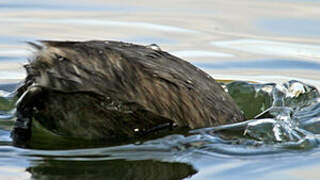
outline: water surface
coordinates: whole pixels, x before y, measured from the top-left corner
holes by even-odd
[[[232,1],[206,0],[170,1],[166,0],[157,2],[143,0],[137,1],[104,1],[98,0],[88,1],[49,1],[31,0],[27,2],[22,0],[10,1],[0,1],[0,69],[0,179],[107,179],[259,179],[319,179],[320,157],[319,149],[320,115],[319,95],[317,90],[320,86],[320,54],[319,1],[286,0],[280,1],[254,0]],[[240,80],[246,82],[237,82],[223,85],[250,119],[263,112],[259,121],[253,120],[238,124],[192,131],[187,135],[177,134],[157,139],[110,147],[104,146],[64,150],[66,145],[49,149],[39,148],[56,142],[41,141],[44,145],[33,148],[20,148],[13,146],[10,131],[14,122],[14,101],[11,93],[26,76],[23,67],[33,50],[24,42],[42,39],[59,40],[120,40],[148,45],[154,43],[158,44],[162,49],[185,59],[204,70],[218,80]]]

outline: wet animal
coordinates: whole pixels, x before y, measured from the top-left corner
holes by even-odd
[[[191,129],[222,125],[245,120],[243,115],[232,99],[214,79],[206,73],[189,63],[162,50],[156,46],[146,46],[114,41],[88,41],[84,42],[68,41],[41,41],[40,44],[30,43],[36,49],[36,53],[25,67],[27,74],[23,84],[17,91],[18,100],[17,107],[17,119],[12,134],[13,139],[26,141],[32,137],[32,122],[36,121],[49,131],[60,136],[73,137],[87,140],[120,138],[127,139],[138,137],[142,135],[151,134],[160,129],[183,127]]]

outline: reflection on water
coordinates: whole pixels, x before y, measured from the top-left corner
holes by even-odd
[[[320,22],[319,20],[301,19],[303,18],[296,19],[292,18],[282,19],[272,18],[274,19],[264,19],[258,22],[259,25],[263,27],[264,30],[267,30],[273,33],[281,35],[300,36],[305,36],[320,37]]]
[[[24,1],[20,0],[14,1],[0,1],[0,88],[0,179],[44,179],[48,178],[61,179],[104,179],[108,177],[116,179],[181,179],[185,178],[198,179],[257,179],[262,177],[268,179],[318,179],[319,159],[320,99],[313,86],[319,88],[320,67],[319,24],[320,13],[318,9],[320,1],[314,0],[289,0],[275,1],[259,0],[227,1],[211,0],[178,2],[165,0],[157,2],[143,0],[135,2],[125,0],[120,2],[95,0],[91,1],[42,1],[38,0]],[[235,82],[225,86],[245,113],[249,120],[260,113],[259,121],[251,120],[242,123],[193,131],[187,136],[177,134],[154,140],[120,146],[65,150],[49,150],[25,149],[13,147],[10,135],[10,130],[15,120],[13,107],[15,101],[11,93],[25,76],[22,65],[27,62],[27,57],[31,53],[25,41],[34,41],[40,39],[73,40],[109,39],[148,44],[156,43],[163,49],[187,60],[204,69],[217,79],[254,81],[260,83]],[[288,81],[295,79],[305,83]]]
[[[84,19],[46,19],[40,18],[42,19],[35,18],[13,19],[9,19],[5,18],[7,19],[2,19],[0,20],[4,22],[6,21],[12,23],[26,22],[33,23],[44,23],[62,25],[72,25],[93,26],[115,26],[121,28],[121,27],[130,28],[142,28],[152,30],[165,31],[169,31],[181,33],[195,33],[197,32],[192,30],[171,26],[158,24],[139,22],[126,22],[114,21],[106,20],[88,19],[82,18]]]
[[[40,163],[36,166],[32,166],[26,170],[32,174],[32,178],[39,179],[110,179],[121,180],[128,179],[151,180],[157,179],[158,180],[179,180],[191,176],[197,172],[192,166],[187,164],[181,163],[176,163],[156,162],[151,160],[139,161],[112,160],[106,161],[69,161],[49,160],[45,162]]]
[[[234,57],[234,55],[225,53],[215,52],[206,51],[198,50],[181,50],[183,51],[178,51],[170,52],[174,55],[182,58],[199,57],[220,57],[224,58],[229,57]]]
[[[279,56],[299,58],[315,59],[319,59],[320,57],[320,46],[318,45],[313,45],[297,43],[274,42],[274,41],[253,40],[247,39],[244,39],[240,40],[227,41],[217,42],[213,42],[210,44],[220,47],[228,48],[236,50],[244,51],[250,53],[254,53],[267,55],[274,56]]]
[[[28,1],[28,2],[21,0],[17,0],[13,1],[1,1],[0,4],[0,9],[3,10],[13,10],[11,9],[20,10],[42,10],[44,9],[48,11],[61,11],[65,10],[72,11],[109,11],[126,12],[134,10],[141,10],[143,9],[135,8],[135,9],[129,6],[125,7],[126,6],[117,6],[113,5],[103,6],[97,6],[91,5],[89,6],[85,4],[79,3],[69,3],[64,1],[58,0],[59,1],[49,0],[45,1],[37,0],[32,0],[32,2]]]
[[[222,69],[220,68],[227,69],[231,68],[242,69],[285,69],[304,69],[304,70],[308,69],[318,71],[320,71],[320,63],[314,62],[310,62],[303,60],[294,60],[276,59],[273,59],[269,60],[251,60],[243,62],[235,61],[227,61],[215,63],[193,63],[196,65],[200,67],[206,68],[217,69]]]

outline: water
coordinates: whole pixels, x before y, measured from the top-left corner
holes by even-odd
[[[206,0],[199,1],[191,0],[182,2],[165,0],[157,2],[143,0],[137,1],[75,1],[5,0],[0,2],[0,59],[0,179],[7,179],[185,179],[320,179],[317,171],[320,167],[319,134],[320,130],[320,102],[319,97],[320,81],[319,10],[320,0],[283,0],[279,1],[253,0],[232,1]],[[103,39],[127,41],[146,45],[156,43],[162,49],[185,59],[204,70],[217,79],[227,82],[235,80],[238,81],[224,85],[250,120],[258,115],[259,120],[251,120],[237,124],[191,131],[187,136],[177,134],[158,139],[119,146],[74,149],[64,150],[66,145],[60,143],[56,150],[19,148],[13,146],[10,136],[10,130],[14,121],[14,99],[11,93],[24,77],[23,65],[33,50],[24,42],[43,39],[62,40],[80,40]],[[45,145],[59,143],[49,139],[40,142]]]

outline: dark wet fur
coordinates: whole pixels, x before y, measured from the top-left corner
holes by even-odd
[[[231,98],[212,77],[189,63],[161,50],[156,50],[143,46],[120,42],[106,41],[69,42],[49,41],[41,41],[42,45],[33,45],[38,51],[33,60],[25,67],[28,75],[25,80],[25,84],[18,90],[19,97],[33,86],[42,89],[30,94],[29,98],[22,98],[23,107],[18,105],[17,110],[21,117],[28,116],[29,120],[36,119],[41,125],[59,135],[89,139],[104,139],[120,137],[131,138],[138,134],[149,133],[154,129],[175,125],[179,127],[198,128],[214,126],[242,121],[244,117]],[[32,127],[24,127],[28,130]]]

